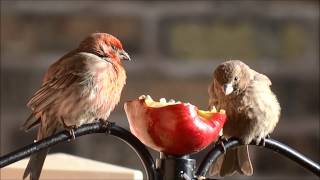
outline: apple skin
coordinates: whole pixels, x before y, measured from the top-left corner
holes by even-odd
[[[193,105],[184,103],[169,105],[161,107],[148,107],[144,99],[138,99],[136,100],[126,102],[124,106],[129,122],[131,132],[143,143],[147,146],[157,151],[166,153],[165,154],[178,156],[188,154],[202,150],[217,139],[226,119],[226,114],[217,112],[212,114],[208,119],[203,117],[198,114],[198,108]]]

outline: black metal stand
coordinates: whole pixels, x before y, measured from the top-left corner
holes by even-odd
[[[196,165],[196,161],[194,159],[190,159],[188,155],[179,157],[172,156],[168,156],[162,153],[160,153],[160,157],[157,161],[157,169],[158,169],[161,176],[161,179],[166,180],[190,180],[194,178],[195,176],[194,172],[195,172]]]
[[[188,155],[179,157],[167,155],[160,153],[160,156],[155,163],[147,148],[133,135],[128,131],[114,124],[114,123],[107,122],[105,123],[95,123],[84,125],[74,131],[75,137],[96,133],[105,133],[116,137],[122,140],[130,146],[137,154],[142,162],[149,180],[183,180],[206,179],[205,177],[210,166],[223,152],[221,145],[217,145],[210,150],[199,166],[198,170],[195,172],[196,162],[194,159],[190,159]],[[63,131],[54,135],[24,147],[1,157],[0,158],[0,169],[10,164],[20,160],[30,155],[47,147],[49,147],[61,142],[70,140],[74,137],[67,131]],[[271,139],[265,139],[265,146],[259,146],[261,147],[270,149],[279,153],[294,161],[308,170],[314,173],[315,175],[320,177],[320,166],[316,163],[289,147],[281,143]],[[242,145],[237,139],[230,139],[224,143],[226,150],[232,148]],[[255,145],[253,141],[252,145]]]

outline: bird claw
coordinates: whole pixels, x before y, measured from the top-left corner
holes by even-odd
[[[72,138],[71,140],[75,140],[76,137],[75,136],[74,128],[75,130],[76,126],[69,126],[65,123],[63,118],[61,117],[64,128],[68,130],[69,131],[69,135],[73,137]]]
[[[265,139],[267,139],[271,138],[269,133],[268,135],[267,133],[266,137],[262,138],[261,137],[261,141],[259,145],[263,146],[264,148],[265,144]]]
[[[76,137],[75,136],[74,128],[70,129],[69,128],[69,133],[72,138],[71,139],[71,140],[75,140]]]
[[[261,141],[260,145],[261,143],[261,147],[262,145],[264,148],[265,144],[265,138],[262,138]]]
[[[99,120],[98,118],[99,123],[103,124],[107,124],[108,121],[104,121],[106,120],[100,118]]]
[[[105,129],[106,130],[106,134],[110,134],[110,128],[116,123],[108,121],[103,119],[99,119],[99,121],[102,125],[104,130]]]
[[[270,134],[267,134],[265,138],[268,139],[272,138],[271,137]]]
[[[264,148],[265,144],[265,139],[269,139],[270,137],[269,133],[266,137],[262,137],[261,139],[261,137],[256,139],[256,145],[259,146],[263,146]]]
[[[226,153],[226,149],[224,143],[225,142],[228,140],[226,137],[222,136],[220,136],[217,142],[218,146],[219,144],[224,154]]]

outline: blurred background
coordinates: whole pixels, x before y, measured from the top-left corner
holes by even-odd
[[[136,98],[142,94],[149,94],[156,99],[163,97],[190,102],[203,109],[207,107],[208,99],[207,89],[214,68],[221,62],[231,59],[240,59],[256,70],[269,76],[273,83],[272,87],[282,106],[282,117],[272,137],[296,149],[317,162],[320,160],[319,137],[319,7],[318,1],[168,1],[62,1],[1,1],[1,155],[31,143],[35,136],[36,132],[25,133],[18,128],[30,114],[30,110],[26,107],[26,102],[40,86],[42,77],[48,66],[67,52],[75,48],[84,37],[93,32],[108,32],[118,37],[134,61],[125,64],[128,77],[121,101],[109,119],[122,127],[129,128],[123,108],[123,103],[127,100]],[[141,163],[133,151],[121,141],[104,135],[92,135],[53,147],[51,152],[63,152],[127,167],[144,170]],[[255,169],[254,179],[317,179],[316,177],[293,162],[268,150],[251,147],[251,152]],[[207,150],[193,156],[200,161]],[[238,177],[226,179],[244,179]],[[155,157],[158,153],[152,152]]]

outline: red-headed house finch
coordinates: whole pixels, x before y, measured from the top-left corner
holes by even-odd
[[[32,108],[32,113],[23,126],[26,131],[39,124],[37,139],[38,141],[55,133],[58,128],[65,128],[71,130],[76,127],[102,119],[106,120],[111,112],[119,101],[122,90],[126,82],[126,74],[121,61],[130,59],[129,55],[124,51],[120,41],[112,35],[104,33],[95,33],[90,35],[81,42],[78,48],[68,53],[56,62],[50,66],[44,77],[43,82],[41,87],[28,102],[28,107]],[[44,149],[32,155],[23,176],[24,180],[29,175],[32,180],[39,179],[44,161],[49,149]]]
[[[271,82],[268,77],[253,70],[249,66],[238,60],[232,60],[220,64],[213,73],[213,80],[208,90],[210,98],[209,105],[211,107],[215,106],[219,109],[225,109],[227,114],[228,119],[225,124],[223,130],[223,136],[227,138],[232,137],[237,137],[247,146],[241,146],[237,148],[227,151],[224,157],[219,158],[216,163],[212,165],[209,175],[213,176],[218,175],[222,176],[231,175],[237,171],[240,173],[248,176],[253,174],[253,170],[250,159],[247,145],[254,139],[258,143],[273,131],[279,119],[280,113],[280,106],[276,97],[270,88]]]

